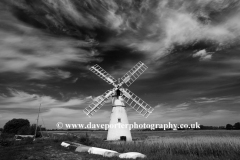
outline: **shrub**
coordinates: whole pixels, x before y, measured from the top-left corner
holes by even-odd
[[[0,141],[0,146],[5,146],[5,147],[14,145],[14,141],[16,141],[12,138],[8,138],[4,139],[1,138]]]
[[[17,134],[22,135],[30,135],[31,134],[30,127],[28,126],[24,126],[20,128]]]
[[[28,137],[26,138],[25,138],[22,140],[23,144],[33,144],[33,138],[29,137]]]
[[[4,125],[3,132],[4,133],[15,134],[19,134],[18,133],[21,129],[23,127],[30,127],[30,122],[26,119],[13,119],[9,121]]]
[[[2,133],[0,137],[2,138],[0,139],[3,139],[14,138],[14,134],[4,133]]]
[[[92,142],[88,135],[87,132],[85,136],[81,136],[78,140],[79,143],[86,145],[92,145],[93,144],[93,140]]]

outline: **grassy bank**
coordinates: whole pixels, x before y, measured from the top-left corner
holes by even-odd
[[[115,150],[119,152],[129,152],[133,151],[142,153],[147,155],[149,159],[155,160],[164,159],[218,159],[236,159],[240,157],[240,137],[216,137],[198,136],[200,137],[184,138],[180,137],[174,138],[170,137],[166,137],[158,139],[152,139],[146,140],[142,142],[124,143],[101,143],[96,145],[97,147],[111,149]]]
[[[66,135],[61,135],[50,133],[52,137],[45,139],[40,139],[32,143],[28,142],[20,144],[16,144],[4,147],[0,147],[0,154],[1,158],[6,157],[6,159],[27,159],[26,157],[33,155],[47,159],[57,159],[59,158],[68,160],[70,156],[70,159],[80,159],[84,160],[95,159],[102,160],[107,159],[111,160],[120,158],[106,158],[96,155],[90,155],[87,153],[76,153],[69,149],[64,148],[60,146],[62,141],[73,141],[87,145],[97,147],[114,150],[120,153],[131,152],[139,152],[147,155],[147,160],[166,160],[170,159],[183,160],[191,160],[195,159],[202,160],[223,160],[228,159],[237,160],[240,156],[240,131],[179,131],[169,131],[165,132],[133,132],[133,137],[137,137],[141,140],[133,142],[107,142],[103,140],[104,134],[107,132],[88,132],[86,138],[86,132],[71,132]]]

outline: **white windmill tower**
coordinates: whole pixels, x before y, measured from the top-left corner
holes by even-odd
[[[112,89],[107,91],[102,95],[98,97],[94,100],[92,104],[91,104],[82,111],[90,117],[106,103],[104,102],[112,96],[112,110],[110,122],[110,127],[108,130],[107,140],[115,140],[124,139],[128,141],[132,141],[131,132],[130,134],[130,129],[126,127],[129,124],[125,108],[125,103],[126,103],[135,110],[143,116],[147,118],[152,112],[153,108],[129,90],[121,87],[125,83],[128,87],[148,68],[143,62],[139,62],[129,71],[120,79],[116,85],[117,80],[116,80],[109,74],[98,65],[97,64],[91,67],[90,70],[108,83],[113,85],[115,87]]]

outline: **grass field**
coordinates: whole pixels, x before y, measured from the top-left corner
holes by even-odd
[[[189,137],[202,136],[227,137],[225,136],[232,137],[240,137],[240,130],[179,130],[177,131],[131,131],[132,137],[134,138],[138,138],[145,139],[150,136],[169,137]],[[78,135],[84,135],[87,133],[89,135],[94,137],[105,138],[107,137],[107,131],[71,131],[67,133],[70,133]],[[66,131],[48,131],[48,133],[54,133],[65,134],[68,132]]]
[[[94,146],[97,147],[115,150],[121,153],[126,152],[139,152],[147,155],[149,157],[146,159],[239,159],[240,155],[240,131],[234,130],[228,131],[230,130],[187,130],[185,131],[144,131],[146,132],[133,131],[132,135],[134,139],[138,139],[138,141],[129,143],[107,143],[105,142],[95,143]],[[107,132],[101,131],[96,131],[94,132],[87,132],[89,136],[102,139],[106,137]],[[86,132],[76,132],[73,134],[80,135],[85,135]]]
[[[238,160],[240,156],[240,131],[234,130],[229,131],[227,130],[197,130],[199,131],[191,130],[185,131],[144,131],[146,132],[132,131],[132,137],[139,140],[132,142],[106,142],[101,139],[106,137],[107,131],[101,131],[87,132],[88,135],[91,142],[91,146],[114,150],[120,153],[127,152],[139,152],[147,155],[147,159],[152,160],[170,160],[174,159],[179,160],[191,160],[195,159],[206,160],[219,160],[217,159],[225,160],[227,159]],[[78,153],[72,152],[60,147],[61,140],[69,140],[79,142],[74,137],[70,136],[65,136],[57,135],[64,138],[55,138],[54,144],[51,140],[42,141],[41,143],[45,147],[51,144],[51,147],[57,151],[76,155],[81,159],[95,159],[100,160],[107,159],[111,160],[120,158],[105,158],[101,156],[95,155],[90,155],[87,153]],[[70,132],[70,134],[85,136],[86,132]],[[65,132],[54,132],[55,133],[62,134]],[[32,144],[33,146],[38,145],[38,149],[40,144]],[[33,148],[32,153],[37,152]],[[50,157],[45,157],[46,160]],[[50,134],[54,134],[51,131]],[[73,157],[69,159],[74,159]]]

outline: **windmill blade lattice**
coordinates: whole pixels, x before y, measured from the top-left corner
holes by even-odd
[[[107,91],[102,95],[98,97],[94,100],[92,104],[91,104],[83,110],[84,113],[90,117],[96,112],[104,105],[106,100],[110,98],[114,91],[110,90],[109,90]]]
[[[124,96],[122,96],[125,101],[125,103],[126,103],[136,111],[142,115],[143,116],[147,118],[152,112],[154,109],[140,98],[133,93],[130,90],[126,89],[122,89],[124,88],[120,89],[122,91],[123,95]]]
[[[108,83],[113,85],[115,86],[116,79],[115,79],[108,73],[98,65],[97,64],[93,66],[88,70],[90,70],[101,78]]]
[[[148,68],[144,63],[140,62],[139,62],[129,71],[121,78],[124,83],[129,87],[144,71]]]

